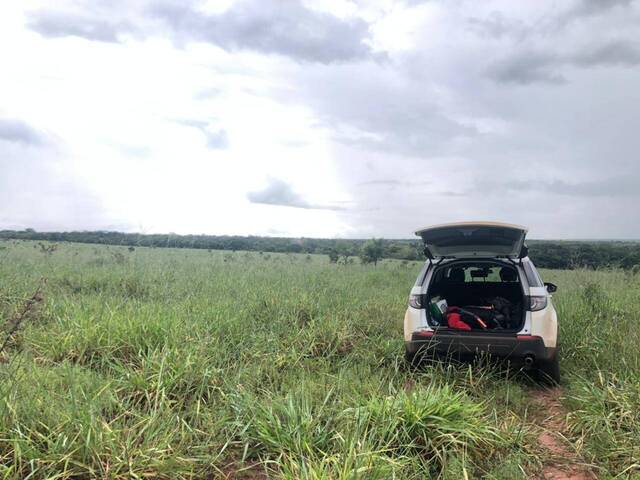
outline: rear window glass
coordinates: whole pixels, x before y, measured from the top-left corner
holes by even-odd
[[[472,245],[476,246],[491,245],[512,246],[514,242],[518,241],[522,235],[521,231],[509,228],[487,227],[478,228],[474,227],[461,228],[450,228],[436,229],[423,233],[422,237],[425,242],[432,245],[444,247],[451,246],[467,246]]]
[[[543,283],[541,280],[539,275],[535,268],[531,262],[525,261],[523,265],[526,277],[530,287],[542,287]]]
[[[509,266],[481,264],[459,265],[460,264],[440,269],[435,280],[436,282],[455,283],[482,283],[486,282],[501,283],[507,283],[518,282],[518,275],[516,269]]]
[[[437,256],[460,255],[476,255],[481,254],[490,256],[501,255],[515,255],[518,246],[524,235],[523,231],[518,229],[489,226],[467,226],[463,227],[446,227],[429,229],[420,233],[423,240],[433,254]]]

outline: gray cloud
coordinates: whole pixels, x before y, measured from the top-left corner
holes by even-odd
[[[607,66],[621,66],[632,67],[640,64],[640,47],[637,34],[638,16],[634,8],[630,8],[634,0],[578,0],[561,9],[553,8],[543,2],[539,3],[540,8],[520,18],[505,11],[492,11],[487,14],[472,16],[466,19],[467,30],[490,42],[486,49],[495,53],[487,57],[489,61],[484,69],[485,75],[499,83],[523,85],[537,84],[560,85],[568,83],[567,68],[582,69]]]
[[[150,9],[153,15],[169,24],[177,36],[183,39],[210,42],[228,51],[251,50],[268,54],[282,54],[298,60],[325,63],[346,61],[370,57],[371,51],[363,41],[368,37],[368,24],[359,18],[342,19],[330,14],[309,9],[299,0],[289,0],[285,2],[277,0],[240,0],[225,11],[216,15],[207,15],[184,3],[166,4]]]
[[[551,67],[555,67],[558,63],[558,59],[553,53],[537,52],[522,52],[518,52],[507,58],[493,64],[487,71],[489,77],[500,83],[526,85],[534,83],[542,83],[556,85],[566,83],[565,77],[551,70]]]
[[[601,14],[617,7],[627,7],[632,4],[633,0],[580,0],[572,7],[560,16],[560,21],[569,21]]]
[[[544,83],[554,85],[565,84],[567,80],[558,70],[568,66],[583,68],[603,66],[623,66],[632,67],[640,64],[640,49],[635,42],[619,40],[614,40],[597,45],[589,45],[565,54],[540,51],[518,51],[490,66],[487,70],[488,76],[498,82],[525,85],[536,83]]]
[[[598,46],[592,49],[585,49],[575,54],[566,60],[575,65],[587,67],[594,66],[605,66],[609,65],[628,66],[635,66],[640,64],[640,49],[637,43],[618,40],[614,40]]]
[[[19,120],[3,118],[0,118],[0,140],[19,143],[25,145],[39,146],[45,143],[45,138],[43,134],[27,124]]]
[[[329,63],[369,58],[373,54],[365,41],[369,36],[368,24],[360,18],[340,18],[329,13],[314,10],[305,6],[301,0],[239,0],[220,14],[206,14],[194,0],[166,0],[158,3],[151,2],[141,8],[135,8],[125,2],[117,2],[113,5],[107,2],[86,2],[67,11],[48,8],[31,12],[27,17],[27,26],[47,37],[75,36],[97,41],[110,42],[119,42],[124,34],[135,34],[142,37],[168,33],[179,43],[194,41],[211,43],[230,52],[241,50],[249,50],[267,54],[279,54],[301,61]]]
[[[272,178],[264,189],[247,193],[247,198],[251,203],[272,205],[306,209],[335,210],[343,210],[345,207],[326,205],[321,205],[311,204],[304,199],[300,194],[296,192],[290,184],[280,179]]]
[[[594,197],[607,196],[636,196],[640,195],[639,185],[636,178],[622,177],[615,177],[576,183],[570,183],[560,180],[553,181],[543,186],[543,189],[552,193],[565,195]]]
[[[508,38],[520,42],[536,37],[552,36],[566,29],[573,22],[583,22],[592,21],[598,17],[621,11],[624,7],[630,7],[634,0],[579,0],[573,3],[565,2],[560,6],[569,5],[563,10],[554,8],[537,15],[534,13],[526,17],[526,21],[511,17],[500,11],[491,11],[487,16],[471,17],[467,19],[467,27],[472,31],[486,38],[501,39]],[[538,4],[544,6],[543,1]]]
[[[247,193],[247,197],[251,203],[285,206],[299,208],[311,208],[310,204],[305,201],[302,196],[295,192],[291,185],[280,179],[271,179],[269,183],[264,189]]]
[[[508,18],[500,12],[492,11],[488,16],[479,18],[472,17],[467,20],[468,28],[472,31],[486,38],[501,39],[505,37],[513,37],[521,40],[527,36],[531,31],[530,27],[521,21]]]
[[[105,42],[118,42],[120,34],[133,30],[128,23],[115,21],[111,15],[104,15],[80,12],[67,12],[47,9],[33,12],[27,17],[27,26],[31,29],[46,37],[59,37],[72,36],[81,37],[89,40]]]
[[[548,181],[541,180],[533,181],[524,181],[516,180],[495,182],[491,184],[494,192],[515,191],[521,192],[532,191],[575,197],[615,197],[640,196],[640,185],[635,174],[627,176],[616,176],[593,180],[577,182],[568,182],[560,179]]]
[[[334,140],[354,148],[365,148],[372,151],[399,153],[403,155],[424,157],[437,152],[447,151],[458,140],[475,136],[478,130],[472,125],[466,125],[447,115],[438,102],[439,98],[421,84],[420,79],[406,78],[384,65],[371,62],[365,64],[347,64],[329,67],[318,65],[304,69],[296,79],[295,90],[275,92],[283,102],[303,102],[314,109],[323,127],[332,133]]]

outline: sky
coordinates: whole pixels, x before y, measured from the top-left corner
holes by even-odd
[[[640,238],[640,0],[497,1],[455,0],[115,0],[25,1],[0,3],[0,229],[73,230],[113,230],[133,232],[364,238],[371,237],[410,238],[418,227],[452,221],[493,220],[528,225],[530,238]]]

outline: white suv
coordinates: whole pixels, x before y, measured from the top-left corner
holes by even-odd
[[[482,353],[505,358],[541,373],[544,379],[556,383],[560,378],[557,344],[557,315],[551,301],[551,294],[558,288],[550,283],[543,283],[534,265],[527,255],[528,250],[524,242],[527,229],[521,226],[490,222],[466,222],[429,227],[416,232],[423,240],[425,254],[428,258],[411,291],[404,321],[404,336],[407,362],[416,363],[424,353],[460,355]]]

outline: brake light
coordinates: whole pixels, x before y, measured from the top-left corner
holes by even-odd
[[[423,308],[422,302],[423,296],[421,295],[413,295],[413,294],[409,296],[408,305],[413,308],[419,309]]]
[[[529,310],[532,311],[537,311],[542,310],[547,307],[547,303],[548,301],[547,296],[529,296]]]

